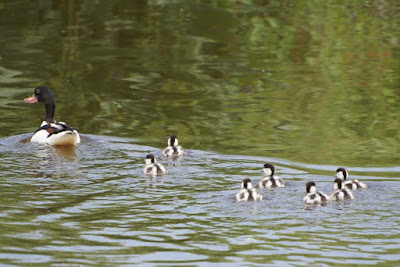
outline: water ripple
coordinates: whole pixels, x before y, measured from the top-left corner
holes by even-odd
[[[355,177],[368,182],[369,189],[355,192],[357,199],[351,202],[333,203],[320,207],[309,206],[302,203],[305,183],[310,180],[316,180],[320,189],[328,193],[332,191],[332,183],[335,166],[318,166],[301,164],[280,159],[234,155],[222,155],[206,151],[190,150],[186,157],[178,161],[168,160],[162,157],[160,149],[135,144],[133,140],[94,136],[86,136],[87,140],[73,153],[27,143],[19,143],[26,135],[1,140],[0,153],[4,159],[1,164],[3,176],[1,182],[2,215],[0,236],[1,244],[0,261],[11,264],[30,263],[59,263],[61,258],[64,263],[86,265],[108,262],[148,265],[167,264],[187,264],[228,265],[232,264],[307,265],[364,264],[392,264],[400,259],[399,202],[399,184],[392,176],[399,168],[350,168],[362,172]],[[274,190],[261,190],[265,200],[255,203],[235,203],[234,196],[242,179],[249,176],[256,183],[261,177],[261,167],[267,161],[275,163],[279,174],[287,181],[288,187]],[[150,178],[142,174],[143,159],[148,152],[154,153],[170,171],[168,175]],[[384,177],[387,170],[391,175]]]

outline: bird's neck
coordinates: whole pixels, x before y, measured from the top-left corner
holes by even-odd
[[[48,123],[54,123],[55,121],[54,117],[55,115],[55,104],[46,104],[45,107],[46,112],[46,116],[45,121]]]

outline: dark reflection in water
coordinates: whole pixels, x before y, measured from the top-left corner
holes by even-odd
[[[331,193],[335,166],[307,166],[299,163],[273,158],[225,155],[197,150],[189,150],[187,155],[179,161],[172,161],[162,157],[160,149],[135,144],[133,140],[84,135],[84,141],[73,154],[51,147],[18,142],[29,135],[21,135],[1,140],[0,148],[2,177],[1,182],[1,211],[2,219],[0,231],[0,261],[5,264],[39,263],[96,264],[111,262],[115,264],[131,263],[152,265],[161,264],[291,264],[305,265],[360,264],[393,264],[400,260],[398,221],[399,189],[397,182],[385,177],[387,172],[400,174],[399,168],[379,169],[360,168],[366,175],[360,175],[355,171],[350,172],[351,178],[357,178],[368,183],[369,189],[355,192],[357,199],[351,202],[331,203],[325,206],[308,206],[301,202],[305,192],[305,183],[310,180],[316,181],[321,191]],[[256,203],[235,203],[234,197],[244,176],[257,182],[261,177],[263,164],[268,161],[277,165],[277,171],[289,186],[272,191],[263,190],[264,200]],[[153,179],[142,174],[143,160],[148,152],[154,153],[169,169],[170,174]]]
[[[313,2],[302,4],[291,1],[203,1],[119,1],[95,2],[14,1],[4,3],[0,28],[2,51],[0,69],[0,106],[5,110],[3,119],[0,123],[2,137],[32,131],[41,121],[40,108],[23,106],[20,101],[38,84],[47,84],[54,88],[58,99],[57,118],[76,126],[84,133],[138,138],[146,144],[161,146],[172,132],[179,134],[188,147],[242,155],[271,156],[309,163],[362,166],[394,166],[399,162],[399,126],[396,122],[399,115],[398,49],[399,45],[398,13],[399,3],[395,1],[361,2],[344,4]],[[19,123],[22,117],[28,122]]]

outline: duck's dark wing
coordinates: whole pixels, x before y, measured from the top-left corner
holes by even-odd
[[[319,197],[320,195],[321,201],[322,202],[327,202],[328,200],[328,198],[325,194],[318,192]]]
[[[241,189],[236,195],[236,199],[238,202],[241,201],[247,201],[249,198],[249,194],[248,190],[244,189]]]

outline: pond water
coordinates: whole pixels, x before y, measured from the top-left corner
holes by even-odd
[[[41,1],[5,1],[0,6],[0,106],[2,113],[0,130],[0,264],[13,266],[34,263],[46,265],[186,265],[229,266],[235,265],[314,266],[378,264],[396,267],[400,261],[400,125],[398,121],[400,114],[400,27],[400,4],[396,1],[223,1]],[[26,142],[44,118],[43,105],[27,105],[22,100],[31,95],[35,87],[43,84],[52,87],[57,97],[56,118],[79,128],[83,141],[77,148],[57,148]],[[321,191],[331,193],[335,169],[340,166],[348,168],[351,177],[367,182],[369,189],[355,192],[356,200],[329,204],[325,206],[309,206],[303,203],[306,182],[314,180]],[[261,178],[263,165],[268,161],[276,165],[278,174],[288,183],[286,188],[261,191],[265,200],[255,203],[236,203],[234,197],[243,179],[249,176],[255,183]],[[142,174],[145,155],[152,152],[171,172],[155,179]],[[167,160],[161,154],[169,135],[175,133],[188,153],[180,160]]]
[[[48,147],[17,141],[25,139],[27,134],[2,140],[1,152],[2,160],[2,223],[1,234],[2,244],[0,256],[2,262],[11,264],[38,263],[90,265],[99,263],[155,265],[159,264],[220,265],[272,264],[279,265],[392,264],[400,262],[399,223],[400,190],[397,179],[381,177],[388,171],[399,172],[399,168],[361,168],[357,170],[375,175],[360,175],[350,172],[351,176],[366,182],[370,189],[355,192],[357,199],[353,201],[333,203],[321,207],[309,206],[302,203],[305,181],[314,180],[322,192],[332,192],[333,166],[311,166],[281,159],[219,154],[207,151],[189,150],[183,159],[176,161],[163,159],[160,149],[136,144],[135,140],[94,136],[87,136],[77,150]],[[264,162],[272,162],[278,166],[278,172],[287,183],[287,188],[261,191],[265,200],[255,203],[236,203],[234,198],[243,177],[251,177],[255,183],[261,178],[261,169]],[[169,170],[169,175],[151,178],[142,175],[143,157],[148,152],[154,153]]]

